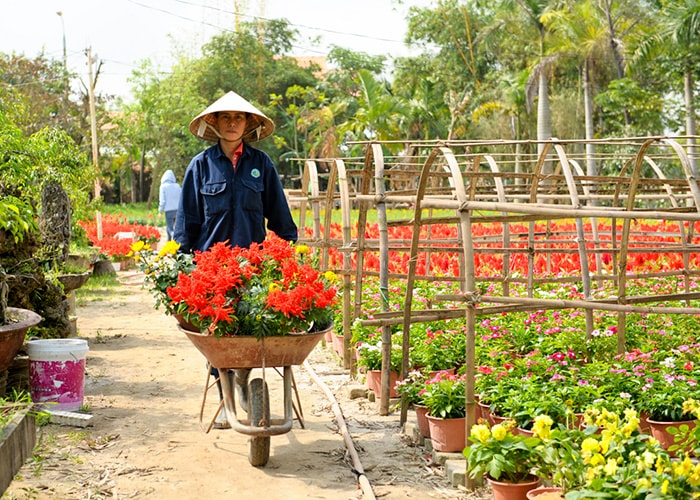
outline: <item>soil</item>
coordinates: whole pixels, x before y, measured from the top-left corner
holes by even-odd
[[[304,419],[304,429],[296,419],[290,432],[271,438],[270,460],[265,467],[252,467],[248,460],[248,437],[233,430],[204,430],[214,416],[219,397],[213,389],[205,405],[201,404],[206,380],[205,359],[176,327],[176,320],[153,308],[154,300],[141,286],[142,277],[135,271],[119,271],[120,290],[101,299],[77,304],[77,336],[88,340],[84,402],[85,412],[93,416],[87,428],[54,423],[41,427],[35,457],[23,467],[1,499],[51,498],[70,499],[130,498],[235,499],[359,499],[364,497],[333,411],[333,405],[304,365],[293,367]],[[364,397],[350,399],[350,389],[362,385],[341,368],[340,360],[327,344],[320,343],[307,360],[309,368],[326,384],[338,401],[374,495],[382,499],[416,498],[471,499],[490,499],[490,492],[451,486],[442,466],[433,462],[430,450],[415,444],[400,429],[398,409],[386,417],[378,415],[378,405]],[[281,416],[281,379],[273,369],[266,372],[273,416]]]

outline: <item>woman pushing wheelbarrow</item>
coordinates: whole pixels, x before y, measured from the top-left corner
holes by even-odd
[[[251,436],[251,464],[264,466],[269,456],[269,436],[290,431],[292,422],[291,409],[292,365],[301,364],[332,324],[332,306],[337,292],[334,273],[321,273],[312,266],[308,246],[295,246],[297,231],[276,169],[268,155],[249,145],[270,135],[274,129],[272,121],[245,99],[233,92],[228,92],[192,120],[188,129],[196,136],[215,143],[192,159],[184,175],[174,234],[180,252],[194,253],[194,267],[190,272],[180,273],[176,285],[166,289],[173,310],[185,326],[181,327],[207,360],[212,373],[217,378],[221,403],[214,427],[234,429]],[[278,422],[270,419],[267,385],[264,378],[248,381],[252,368],[283,367],[285,419]],[[247,419],[238,419],[239,408],[248,413]]]
[[[297,241],[297,228],[293,220],[275,166],[268,155],[249,144],[270,136],[274,130],[274,123],[248,101],[234,92],[228,92],[208,107],[191,121],[189,129],[192,134],[214,144],[194,157],[185,171],[174,231],[174,237],[182,252],[206,251],[215,243],[226,242],[233,246],[247,247],[252,243],[261,243],[265,237],[267,227],[283,239],[293,242]],[[248,370],[238,370],[234,378],[240,389],[241,403],[246,407]],[[222,410],[215,424],[216,428],[229,428],[226,412]],[[218,371],[214,367],[212,374],[218,378]]]

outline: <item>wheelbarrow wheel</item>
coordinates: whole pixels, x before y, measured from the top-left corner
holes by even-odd
[[[249,409],[248,415],[252,426],[257,427],[264,427],[269,425],[269,418],[270,414],[268,389],[266,383],[260,378],[255,378],[250,381],[248,387]],[[258,436],[251,436],[249,444],[249,461],[252,466],[265,466],[269,460],[270,448],[270,436],[256,437]]]

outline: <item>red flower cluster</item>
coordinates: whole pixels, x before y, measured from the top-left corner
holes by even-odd
[[[126,258],[130,252],[131,246],[136,240],[140,240],[150,244],[157,243],[160,239],[160,232],[156,227],[137,223],[130,223],[126,221],[126,217],[122,215],[114,215],[106,214],[101,217],[102,233],[102,238],[99,239],[97,233],[97,222],[93,220],[78,221],[78,225],[85,231],[88,239],[93,246],[100,249],[101,252],[111,257],[122,258]],[[126,234],[133,233],[133,237],[122,238],[117,236],[121,233]]]
[[[679,247],[682,240],[678,223],[663,221],[641,221],[633,223],[627,266],[628,272],[643,272],[683,268],[683,254]],[[546,276],[556,272],[562,275],[575,275],[581,273],[581,264],[578,252],[578,243],[572,235],[577,234],[574,220],[535,224],[535,253],[534,270],[537,276]],[[418,253],[415,272],[419,275],[460,276],[461,250],[456,225],[435,224],[421,227],[421,238],[430,241],[434,246],[445,248],[445,252]],[[476,274],[481,277],[501,275],[503,266],[503,252],[498,249],[503,245],[499,238],[503,232],[503,225],[494,223],[471,225],[475,253],[474,257]],[[510,273],[528,274],[527,240],[522,237],[528,234],[529,228],[526,224],[514,223],[509,226],[511,237],[511,248],[520,250],[511,254],[509,262]],[[389,251],[389,273],[407,274],[409,266],[409,251]],[[410,241],[413,228],[404,226],[389,226],[389,241]],[[600,241],[608,244],[608,248],[613,248],[611,237],[613,226],[608,222],[600,220],[597,227]],[[365,271],[379,271],[379,253],[365,252],[363,266]],[[331,267],[343,268],[343,253],[332,247],[329,251]],[[369,224],[363,229],[366,239],[379,239],[379,229],[378,224]],[[332,223],[329,229],[331,239],[342,239],[342,226]],[[601,267],[613,268],[612,253],[601,253]],[[588,264],[590,271],[596,272],[598,264],[594,253],[590,251]],[[690,254],[691,265],[700,265],[700,253]],[[622,235],[621,221],[616,225],[618,246]],[[592,235],[592,223],[585,223],[584,230],[588,235]],[[357,235],[360,229],[356,225],[353,229],[353,235]],[[306,236],[311,236],[311,228],[307,228]],[[700,242],[697,236],[693,238],[693,244]],[[356,257],[354,253],[352,266],[356,266]],[[592,251],[593,243],[586,243]]]
[[[334,273],[319,273],[307,260],[308,247],[300,245],[296,247],[275,235],[271,235],[261,244],[254,244],[247,248],[232,247],[224,243],[217,243],[205,252],[197,252],[194,257],[195,269],[189,274],[181,273],[175,286],[169,287],[167,293],[172,301],[178,303],[178,312],[185,314],[189,320],[217,336],[242,335],[266,336],[329,326],[332,319],[332,309],[337,293]]]

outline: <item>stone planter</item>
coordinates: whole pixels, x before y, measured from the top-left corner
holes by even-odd
[[[6,426],[0,429],[0,465],[0,497],[11,483],[15,475],[32,453],[36,442],[36,426],[35,417],[28,408],[18,412]]]

